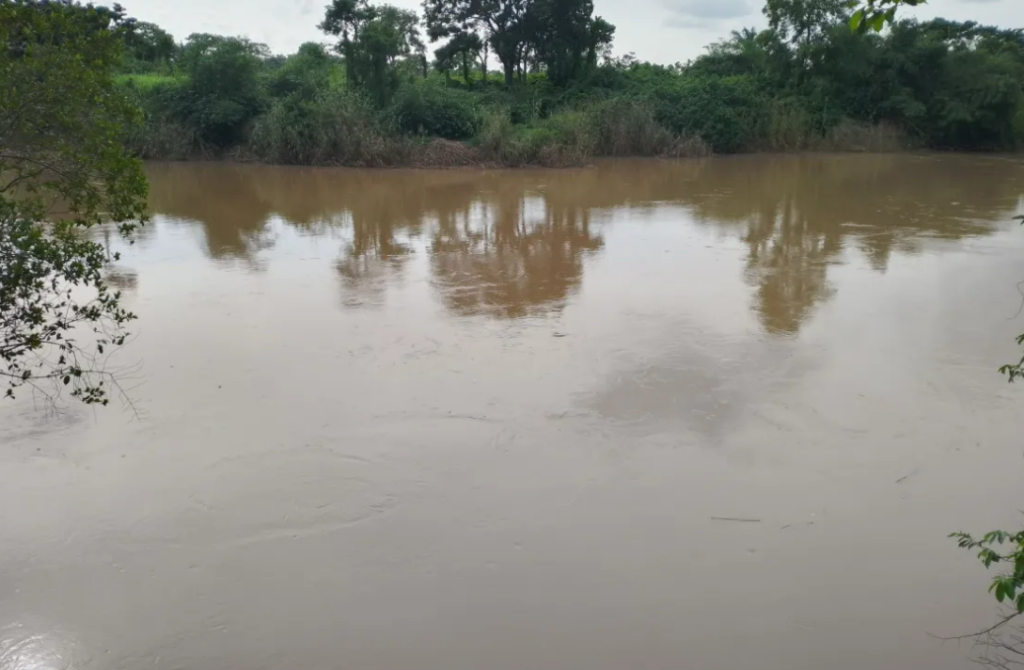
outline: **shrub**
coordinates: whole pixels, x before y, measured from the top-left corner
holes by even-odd
[[[809,110],[798,100],[786,99],[772,103],[760,123],[756,136],[746,148],[771,151],[799,151],[808,149],[821,139],[821,132],[815,128]]]
[[[126,129],[123,141],[134,154],[144,159],[184,160],[201,151],[201,142],[192,128],[171,119],[167,107],[167,100],[177,94],[178,89],[184,84],[184,80],[167,77],[134,76],[130,75],[119,79],[118,83],[126,95],[143,113],[143,123]]]
[[[873,124],[844,120],[829,131],[822,142],[816,148],[834,151],[854,151],[880,153],[901,151],[912,147],[912,142],[892,124],[884,123]]]
[[[505,166],[516,167],[527,165],[538,165],[554,167],[580,166],[588,163],[592,154],[593,145],[592,136],[587,126],[587,117],[584,113],[564,112],[553,116],[536,126],[515,126],[508,111],[500,109],[486,116],[478,140],[482,158]]]
[[[334,64],[323,46],[316,43],[306,43],[301,45],[297,53],[287,58],[281,66],[268,77],[267,85],[269,93],[276,98],[296,94],[311,98],[319,92],[329,87]]]
[[[604,156],[651,156],[666,153],[675,143],[674,134],[656,121],[652,105],[637,100],[621,98],[615,98],[597,104],[589,110],[587,116],[595,140],[594,147],[596,154]]]
[[[417,82],[400,88],[393,103],[393,112],[398,126],[403,132],[455,140],[466,139],[473,136],[479,126],[479,118],[473,103],[472,96],[463,91],[447,88],[428,82]]]
[[[187,79],[179,85],[161,88],[161,98],[166,102],[163,106],[175,121],[188,125],[195,130],[202,142],[221,148],[237,144],[243,138],[246,127],[264,106],[264,96],[258,77],[260,61],[246,42],[232,38],[225,38],[214,43],[207,52],[186,62]]]
[[[507,110],[493,110],[484,117],[478,137],[479,149],[485,159],[512,166],[522,165],[529,162],[529,152],[527,143],[516,135],[516,131]]]
[[[294,96],[275,102],[266,113],[256,119],[250,138],[249,148],[258,159],[274,163],[320,165],[381,166],[397,165],[409,159],[412,154],[412,143],[403,140],[381,122],[373,107],[365,98],[352,93],[332,91],[323,93],[309,101]]]
[[[752,144],[758,120],[766,112],[763,101],[752,79],[744,76],[718,78],[683,76],[662,81],[646,95],[654,108],[656,120],[677,135],[702,137],[716,152],[727,153],[736,152]]]
[[[194,131],[178,123],[148,116],[143,124],[131,130],[124,139],[126,147],[141,159],[171,160],[185,160],[194,156],[199,147]]]

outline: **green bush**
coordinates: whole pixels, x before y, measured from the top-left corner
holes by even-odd
[[[246,41],[226,38],[213,43],[206,53],[186,61],[187,78],[183,83],[170,87],[162,87],[159,93],[165,108],[174,120],[192,128],[203,143],[222,149],[242,142],[247,125],[265,106],[265,95],[259,82],[260,61]]]
[[[740,151],[754,143],[754,130],[766,111],[765,102],[752,78],[743,76],[721,78],[681,76],[656,85],[646,97],[654,107],[656,120],[677,135],[701,137],[715,152],[728,153]]]
[[[512,166],[522,165],[529,162],[529,148],[524,140],[517,136],[516,129],[507,110],[493,110],[484,116],[477,139],[479,148],[486,159]]]
[[[411,143],[401,139],[394,130],[382,124],[374,107],[362,96],[346,92],[328,91],[309,101],[296,96],[276,101],[267,112],[256,119],[249,141],[249,150],[262,161],[284,164],[372,166],[388,166],[402,164],[411,154]]]
[[[651,156],[663,154],[670,150],[675,140],[673,133],[656,121],[653,107],[650,103],[628,98],[614,98],[594,104],[587,112],[588,121],[594,137],[596,154],[604,156]]]
[[[133,86],[138,89],[145,91],[163,85],[173,84],[180,81],[174,77],[162,74],[123,74],[115,77],[115,83],[122,86]]]
[[[513,124],[508,110],[492,110],[484,119],[478,138],[478,147],[484,159],[504,166],[515,167],[530,165],[561,167],[585,165],[592,157],[593,143],[592,136],[588,128],[586,114],[567,112],[553,116],[537,125],[527,126]]]
[[[446,88],[430,82],[417,82],[401,87],[396,95],[392,109],[398,128],[408,134],[428,136],[454,140],[468,139],[474,135],[480,125],[479,116],[475,108],[472,95],[460,90]]]
[[[129,75],[118,78],[117,82],[125,94],[143,113],[142,124],[126,129],[125,143],[135,154],[144,159],[184,160],[193,156],[203,148],[193,128],[171,119],[168,100],[172,97],[179,94],[178,90],[184,85],[185,80],[159,76],[141,76]]]
[[[810,112],[800,100],[784,99],[771,104],[757,131],[757,138],[749,148],[770,151],[798,151],[810,149],[821,135],[814,127]]]
[[[129,131],[124,140],[125,144],[134,154],[143,159],[174,160],[186,160],[195,156],[199,144],[194,132],[186,126],[164,119],[150,117],[141,125]]]
[[[315,43],[306,43],[300,46],[297,53],[285,59],[281,66],[269,74],[267,87],[270,95],[277,98],[298,94],[311,99],[319,92],[330,87],[330,82],[333,72],[342,69],[337,67],[323,46]]]

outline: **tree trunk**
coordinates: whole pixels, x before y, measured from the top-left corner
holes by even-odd
[[[505,85],[509,88],[514,83],[515,69],[515,62],[510,58],[504,61],[503,61]]]
[[[353,88],[354,80],[354,73],[351,44],[346,37],[342,44],[342,50],[345,68],[345,76],[346,74],[345,86],[347,90],[351,90]]]
[[[487,65],[489,54],[488,44],[486,40],[483,43],[482,57],[480,62],[481,66],[481,72],[483,85],[486,87],[488,74]]]

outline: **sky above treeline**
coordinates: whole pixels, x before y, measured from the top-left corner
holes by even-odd
[[[732,31],[748,27],[764,27],[766,23],[761,13],[764,0],[594,0],[596,13],[617,26],[613,52],[620,55],[632,52],[640,59],[665,64],[687,61],[700,55],[708,45],[729,36]],[[191,33],[199,32],[243,36],[268,45],[274,53],[293,53],[301,43],[309,41],[330,42],[316,27],[322,18],[328,0],[121,0],[129,14],[139,20],[156,23],[182,41]],[[925,19],[942,17],[954,20],[970,20],[1006,28],[1024,27],[1024,0],[930,0],[928,4],[903,13]],[[419,0],[386,0],[392,4],[420,11]]]

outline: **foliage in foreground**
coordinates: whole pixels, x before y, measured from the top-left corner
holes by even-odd
[[[1014,534],[1003,531],[991,531],[976,541],[970,534],[961,532],[955,533],[949,536],[958,540],[958,545],[962,548],[979,550],[978,557],[985,567],[989,568],[993,565],[1010,565],[1010,571],[993,578],[989,590],[1000,603],[1007,602],[1019,614],[1024,614],[1024,530]],[[1004,545],[1009,545],[1007,551],[1003,550]]]
[[[971,550],[978,549],[978,560],[987,568],[1009,566],[1010,570],[996,575],[990,583],[989,591],[999,603],[1008,604],[1012,612],[994,626],[978,634],[978,636],[986,635],[1024,614],[1024,530],[1013,533],[997,529],[987,533],[977,540],[969,533],[959,532],[949,535],[956,540],[959,547]],[[1014,639],[1009,642],[988,642],[997,650],[1008,652],[1018,658],[1024,658],[1024,639]],[[1024,357],[1019,362],[1002,366],[999,371],[1012,383],[1024,376]],[[982,658],[984,663],[998,667],[1019,666],[1019,663],[998,656],[994,658]],[[1017,338],[1017,345],[1024,345],[1024,334]],[[1014,218],[1024,223],[1024,215]]]
[[[105,248],[85,236],[82,231],[107,221],[119,222],[120,233],[127,235],[142,221],[147,188],[140,164],[119,141],[124,128],[135,122],[137,112],[114,85],[112,74],[121,57],[120,15],[116,12],[59,2],[40,4],[24,0],[0,4],[0,91],[0,193],[0,376],[7,380],[6,396],[13,397],[18,389],[28,384],[52,396],[66,386],[71,395],[87,403],[107,403],[109,379],[101,367],[107,349],[123,344],[133,315],[121,307],[119,293],[109,289],[103,278],[110,259]]]

